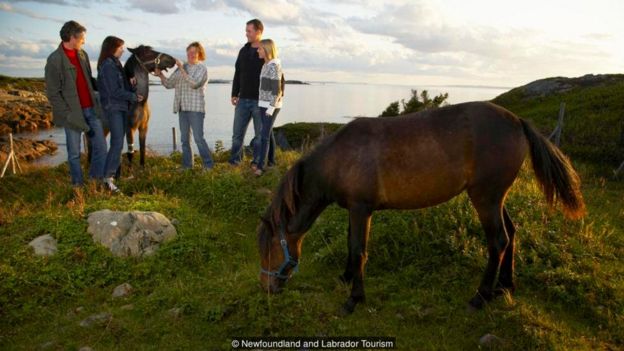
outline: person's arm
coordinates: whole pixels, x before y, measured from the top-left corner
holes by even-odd
[[[56,114],[63,116],[68,116],[70,113],[70,109],[69,105],[62,95],[62,84],[63,78],[62,73],[58,70],[56,65],[52,63],[48,60],[45,67],[45,79],[46,95]]]
[[[172,73],[170,77],[166,78],[162,72],[163,71],[159,71],[158,77],[160,78],[162,84],[165,88],[170,89],[174,88],[180,78],[180,72],[178,68],[177,70]]]
[[[119,78],[120,73],[119,73],[117,68],[111,64],[104,63],[101,69],[101,77],[103,85],[105,86],[111,97],[132,102],[137,102],[137,95],[134,93],[125,89],[123,82]]]
[[[208,78],[207,75],[207,70],[205,66],[200,70],[195,70],[193,74],[191,75],[185,70],[182,64],[179,69],[182,79],[183,79],[190,83],[192,89],[197,89],[203,86],[206,82]]]
[[[277,102],[281,96],[282,89],[281,88],[281,79],[282,75],[281,66],[279,65],[272,64],[273,67],[268,70],[272,73],[268,78],[270,81],[271,94],[273,98],[266,112],[268,115],[272,116],[276,106]]]
[[[235,71],[232,84],[232,91],[231,95],[232,99],[232,103],[235,104],[234,101],[235,98],[238,99],[240,91],[240,69],[241,53],[239,50],[239,54],[235,63]]]

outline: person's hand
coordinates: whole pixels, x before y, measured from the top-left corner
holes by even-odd
[[[143,96],[139,94],[137,94],[137,101],[140,102],[144,100],[144,96]]]
[[[176,64],[181,70],[183,67],[183,62],[181,60],[177,59],[176,60]]]
[[[160,77],[162,74],[162,72],[157,66],[154,70],[154,75]]]
[[[130,78],[130,83],[132,86],[136,86],[137,83],[137,79],[135,77],[131,77],[133,78]]]
[[[239,98],[237,97],[231,97],[231,101],[232,105],[236,106],[239,100]]]

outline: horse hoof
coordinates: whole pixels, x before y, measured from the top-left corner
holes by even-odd
[[[482,295],[478,293],[468,302],[468,308],[471,310],[468,312],[475,312],[482,309],[485,305],[488,302],[481,296]]]
[[[468,303],[466,307],[466,313],[469,314],[473,314],[479,311],[480,311],[480,309],[473,306],[469,303]]]
[[[348,299],[343,305],[341,309],[341,315],[344,316],[349,315],[353,313],[358,302],[363,301],[363,299],[359,299],[357,300],[352,297],[349,297]]]
[[[347,301],[341,308],[339,312],[339,315],[344,317],[345,316],[351,315],[354,311],[355,307],[355,305],[350,303],[350,301]]]

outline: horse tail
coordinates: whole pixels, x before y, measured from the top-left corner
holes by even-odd
[[[530,146],[530,151],[533,169],[543,192],[546,198],[547,203],[551,206],[556,202],[560,201],[563,206],[563,211],[565,216],[572,219],[578,219],[585,215],[585,206],[580,189],[581,180],[568,159],[559,149],[543,136],[530,124],[526,121],[520,119],[526,137]]]

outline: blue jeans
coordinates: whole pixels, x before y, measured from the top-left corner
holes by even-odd
[[[110,133],[110,144],[107,156],[104,177],[112,177],[116,174],[121,162],[121,156],[125,137],[128,127],[128,112],[122,111],[104,111],[107,115]]]
[[[213,167],[213,162],[209,148],[204,137],[204,121],[205,113],[201,112],[183,111],[179,111],[179,120],[181,136],[182,152],[182,164],[183,168],[189,169],[193,167],[193,155],[190,143],[190,136],[191,130],[200,155],[202,159],[204,168],[209,169]]]
[[[269,152],[270,145],[272,137],[272,131],[275,120],[280,110],[279,108],[276,108],[271,116],[266,115],[266,108],[260,108],[261,112],[262,119],[261,134],[260,133],[261,145],[258,155],[259,155],[257,166],[260,169],[264,169],[264,163],[268,156]],[[268,163],[271,164],[271,162]]]
[[[107,154],[107,148],[102,126],[101,122],[97,117],[93,108],[87,108],[82,110],[86,122],[90,128],[91,136],[89,137],[91,146],[91,160],[89,173],[89,177],[93,179],[99,179],[103,178]],[[80,161],[80,152],[81,136],[82,132],[65,126],[67,150],[71,180],[73,185],[83,185],[84,181]]]
[[[258,105],[258,100],[246,99],[240,99],[236,106],[233,125],[233,132],[231,152],[229,163],[237,165],[243,160],[243,147],[245,135],[250,122],[253,118],[254,130],[255,134],[252,140],[253,159],[252,164],[258,164],[258,153],[261,141],[260,136],[262,121],[260,111]],[[269,155],[269,163],[274,165],[274,149],[275,141],[273,137]]]

